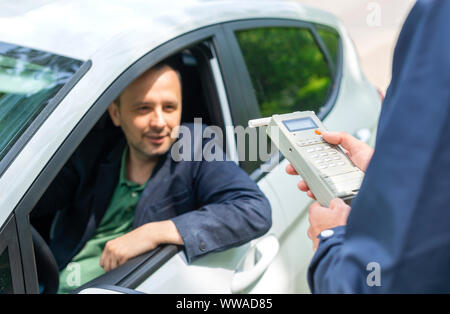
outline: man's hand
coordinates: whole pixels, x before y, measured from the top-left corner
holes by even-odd
[[[331,144],[337,145],[341,145],[344,149],[347,155],[358,168],[365,172],[370,161],[372,157],[374,150],[370,146],[363,142],[357,139],[345,132],[323,132],[322,136],[325,141]],[[306,192],[309,197],[316,199],[312,192],[310,190],[305,181],[301,180],[298,184],[298,187],[301,191]],[[293,175],[298,175],[297,171],[294,168],[290,163],[286,168],[286,173]]]
[[[105,272],[111,270],[123,264],[132,258],[154,249],[159,245],[165,243],[169,243],[183,245],[184,243],[174,223],[170,220],[148,223],[126,234],[108,242],[106,244],[100,260],[100,266],[104,268]]]
[[[330,208],[326,208],[321,206],[318,202],[314,202],[308,209],[309,213],[309,220],[310,226],[308,230],[308,236],[313,242],[313,247],[315,251],[319,244],[319,240],[317,237],[323,230],[330,229],[342,225],[346,225],[347,219],[351,209],[342,199],[337,198],[330,201]]]

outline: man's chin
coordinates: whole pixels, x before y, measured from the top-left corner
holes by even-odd
[[[148,157],[155,157],[163,155],[168,152],[169,148],[170,148],[170,144],[166,143],[164,143],[160,145],[152,145],[152,147],[146,150],[146,153]]]

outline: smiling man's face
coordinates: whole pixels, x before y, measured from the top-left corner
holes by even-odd
[[[114,124],[121,127],[124,133],[130,148],[135,154],[141,158],[152,159],[167,152],[172,144],[175,140],[170,136],[173,129],[180,125],[182,106],[181,83],[176,72],[168,66],[160,68],[148,70],[133,82],[124,90],[120,96],[120,105],[114,102],[109,108],[109,112]]]

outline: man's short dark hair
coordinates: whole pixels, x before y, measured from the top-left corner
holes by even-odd
[[[166,60],[159,63],[145,71],[144,73],[149,70],[156,71],[158,71],[164,68],[164,67],[168,67],[175,72],[179,80],[181,88],[182,90],[182,79],[180,71],[178,70],[178,66],[176,65],[174,61]],[[113,102],[117,104],[117,106],[120,106],[120,97],[123,91],[122,89],[122,91]]]

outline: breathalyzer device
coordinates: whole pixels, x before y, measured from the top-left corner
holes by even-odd
[[[266,127],[266,132],[283,155],[293,166],[297,172],[303,179],[322,206],[328,207],[331,200],[335,198],[342,198],[348,205],[357,194],[364,176],[364,172],[358,169],[339,146],[330,144],[322,139],[321,134],[326,128],[313,111],[304,111],[278,115],[267,118],[249,120],[249,127]]]

